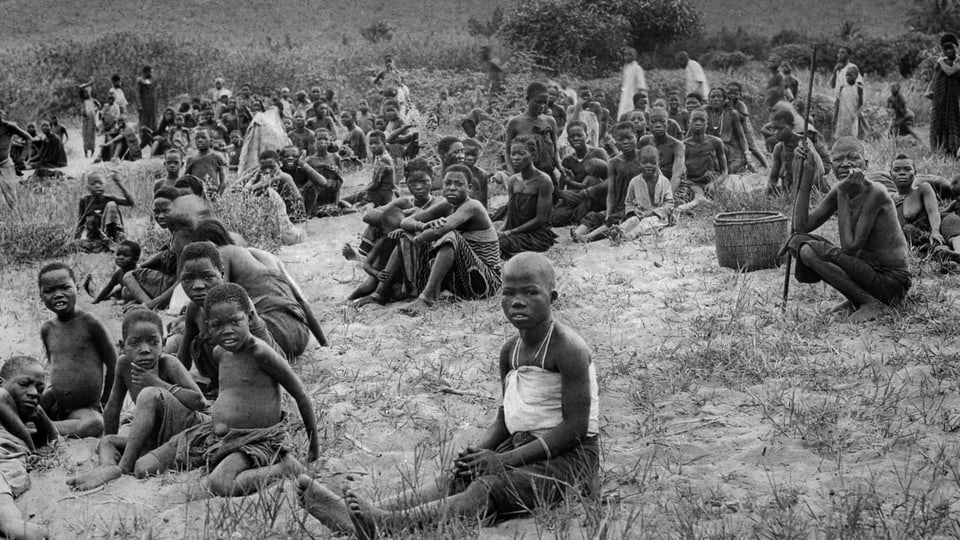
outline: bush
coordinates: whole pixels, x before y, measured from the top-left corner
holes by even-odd
[[[608,13],[595,4],[586,0],[534,0],[519,5],[509,11],[498,35],[514,47],[529,51],[535,55],[541,66],[551,71],[572,71],[585,76],[597,75],[617,64],[620,50],[630,29],[630,25],[624,15]]]
[[[722,51],[714,51],[706,54],[701,57],[701,63],[710,69],[721,71],[728,73],[735,70],[743,68],[747,63],[749,59],[747,55],[741,51],[728,52]]]
[[[639,51],[651,51],[655,53],[662,46],[701,33],[703,26],[701,14],[690,3],[679,0],[601,0],[595,3],[595,8],[606,12],[608,16],[620,14],[630,22],[630,44]]]
[[[392,25],[383,21],[378,21],[358,30],[362,37],[372,43],[378,43],[382,41],[390,41],[393,37],[395,29]]]

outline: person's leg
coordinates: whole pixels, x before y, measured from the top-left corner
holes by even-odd
[[[122,281],[125,293],[129,298],[131,302],[141,304],[149,302],[152,298],[144,289],[137,280],[133,272],[129,272],[123,276]]]
[[[381,272],[382,276],[375,290],[371,293],[356,300],[353,304],[358,308],[371,303],[383,304],[387,302],[390,297],[390,292],[392,287],[402,274],[403,261],[399,249],[395,249],[391,255],[383,271]]]
[[[376,507],[350,490],[345,491],[344,498],[358,538],[376,538],[379,528],[396,531],[431,523],[444,517],[461,517],[486,516],[491,509],[488,493],[488,488],[483,482],[473,482],[463,492],[434,500],[413,507],[388,510]]]
[[[103,431],[103,421],[102,414],[97,410],[91,407],[78,409],[70,412],[64,420],[56,421],[52,422],[57,429],[59,434],[64,437],[73,437],[77,438],[94,437],[99,437]]]
[[[442,287],[443,281],[455,263],[455,256],[453,244],[445,243],[435,249],[435,256],[426,285],[417,298],[412,302],[400,308],[402,311],[410,313],[418,313],[430,308],[430,307],[438,298]]]
[[[119,465],[122,472],[128,474],[133,472],[137,461],[148,447],[156,443],[157,431],[161,428],[158,421],[163,417],[164,407],[162,391],[159,387],[149,387],[143,389],[137,397],[134,415],[129,430],[125,447]]]
[[[804,244],[799,251],[799,259],[826,282],[845,296],[851,305],[856,308],[856,312],[851,316],[851,320],[855,322],[871,320],[879,316],[883,305],[879,300],[871,295],[862,287],[842,268],[833,262],[827,260],[816,250],[808,244]]]
[[[222,460],[200,484],[213,495],[227,497],[248,495],[257,491],[269,483],[286,476],[296,476],[304,473],[308,470],[290,454],[284,455],[278,463],[264,467],[254,467],[253,461],[247,456],[240,452],[234,452]]]
[[[142,479],[152,475],[157,475],[175,467],[177,464],[176,458],[178,445],[181,440],[182,436],[175,436],[159,447],[137,459],[134,468],[134,474],[136,478]]]
[[[0,494],[0,530],[6,539],[26,540],[41,539],[50,538],[49,533],[44,527],[24,520],[21,512],[15,503],[11,493]]]
[[[66,483],[76,490],[85,491],[93,489],[120,477],[123,472],[118,464],[121,457],[121,452],[126,446],[127,438],[117,435],[106,435],[99,441],[97,449],[100,464],[95,468],[82,474],[78,474],[67,479]]]

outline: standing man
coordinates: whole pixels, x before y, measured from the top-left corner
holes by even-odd
[[[685,67],[686,85],[686,91],[687,95],[694,93],[700,95],[702,99],[706,99],[709,95],[710,88],[707,79],[706,75],[700,63],[694,60],[690,59],[687,52],[682,51],[677,54],[678,63]]]
[[[618,109],[616,118],[619,119],[634,109],[633,98],[637,92],[648,92],[648,88],[643,68],[639,64],[637,60],[637,50],[631,47],[625,47],[622,51],[624,65],[622,75],[622,81]]]
[[[152,66],[143,66],[141,73],[137,80],[139,103],[139,126],[141,129],[145,127],[155,132],[157,126],[156,118],[157,114],[156,85],[152,73]]]

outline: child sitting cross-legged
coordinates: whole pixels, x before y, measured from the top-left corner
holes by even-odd
[[[159,447],[137,460],[134,473],[139,477],[176,468],[186,469],[206,466],[211,470],[201,483],[204,489],[217,496],[236,496],[250,494],[275,479],[305,472],[305,467],[293,457],[282,420],[281,387],[291,394],[298,407],[309,441],[307,457],[312,463],[319,455],[316,421],[311,401],[302,383],[285,359],[269,345],[250,333],[250,318],[254,312],[249,296],[240,285],[227,283],[211,288],[204,298],[204,310],[208,331],[217,345],[214,352],[219,368],[219,395],[210,408],[210,420],[181,432]]]

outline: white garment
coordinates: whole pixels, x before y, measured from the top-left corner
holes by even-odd
[[[617,114],[617,119],[634,109],[633,102],[633,96],[640,90],[644,91],[648,90],[644,71],[637,61],[632,61],[624,66],[622,76],[621,90]]]
[[[126,113],[129,103],[125,96],[124,91],[120,88],[113,87],[108,90],[108,94],[114,96],[114,102],[119,108],[121,113]]]
[[[846,84],[846,74],[849,69],[858,67],[850,61],[841,69],[835,72],[835,79],[833,89],[835,93],[839,95],[840,91]],[[856,80],[856,85],[862,87],[864,83],[864,80],[861,73]]]
[[[705,101],[708,98],[710,89],[708,84],[706,75],[701,65],[690,58],[687,63],[685,70],[686,80],[686,90],[687,94],[694,93],[699,93]]]
[[[544,349],[539,366],[517,366],[520,342],[518,338],[511,361],[512,369],[506,374],[503,399],[504,420],[509,433],[528,432],[535,436],[541,436],[563,422],[561,397],[562,377],[560,373],[544,369],[544,361],[549,342]],[[590,391],[590,406],[587,435],[592,436],[599,434],[599,396],[595,365],[592,361],[588,368]]]
[[[859,131],[858,86],[844,84],[839,91],[837,99],[839,104],[834,135],[834,139],[844,136],[850,136],[857,137]]]

